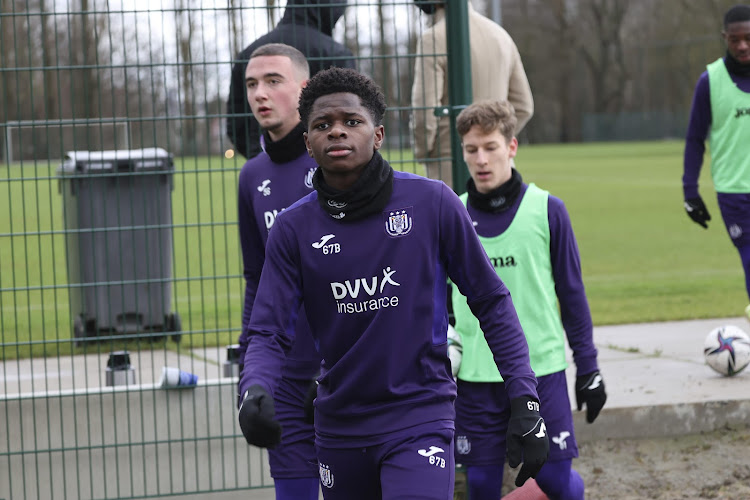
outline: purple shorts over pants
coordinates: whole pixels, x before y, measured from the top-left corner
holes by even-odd
[[[466,466],[500,465],[504,463],[506,458],[506,437],[510,412],[510,403],[505,390],[504,383],[475,383],[458,380],[458,395],[456,401],[456,462]],[[537,391],[540,398],[540,412],[545,422],[550,441],[550,451],[548,462],[578,457],[578,450],[575,438],[572,414],[565,374],[565,370],[545,376],[539,377]]]
[[[717,198],[722,217],[727,231],[733,244],[737,247],[741,247],[750,246],[750,193],[718,193]]]
[[[304,409],[304,401],[312,379],[304,379],[298,380],[282,378],[274,397],[276,417],[282,426],[282,437],[281,444],[274,449],[268,450],[271,477],[278,479],[318,477],[318,468],[314,440],[314,428],[312,424],[305,422]]]
[[[453,425],[451,421],[436,421],[389,434],[381,444],[364,447],[340,447],[317,446],[322,491],[325,500],[452,500],[455,463],[453,453]]]

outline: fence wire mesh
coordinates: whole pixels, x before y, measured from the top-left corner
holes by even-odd
[[[276,25],[290,6],[275,0],[0,0],[0,421],[0,498],[141,498],[263,488],[272,485],[264,453],[246,445],[236,424],[233,367],[227,363],[227,346],[236,343],[241,326],[244,287],[237,224],[238,175],[245,159],[226,134],[231,70],[243,48]],[[503,22],[519,47],[534,95],[535,115],[521,134],[521,142],[652,139],[681,135],[695,80],[708,62],[722,55],[719,16],[734,1],[683,0],[677,16],[672,2],[657,0],[598,2],[591,0],[472,0],[474,9]],[[350,0],[331,36],[352,51],[357,69],[370,75],[383,88],[388,105],[384,155],[395,168],[424,174],[426,164],[452,158],[414,158],[414,134],[409,124],[415,113],[440,113],[436,109],[411,105],[414,74],[447,54],[418,52],[417,43],[432,23],[410,0]],[[199,386],[188,390],[164,390],[159,385],[165,366],[198,375]],[[130,367],[114,375],[111,352],[128,352]]]
[[[227,104],[231,70],[243,48],[278,24],[288,6],[279,2],[163,0],[159,2],[78,0],[0,1],[0,205],[0,323],[2,327],[0,391],[0,498],[143,498],[271,487],[265,453],[246,445],[235,420],[236,366],[227,361],[227,346],[236,343],[241,326],[244,286],[237,227],[237,180],[245,159],[226,136]],[[409,90],[415,65],[415,40],[426,24],[419,10],[407,0],[400,2],[351,2],[331,35],[354,53],[357,69],[373,76],[382,85],[388,101],[386,157],[398,168],[420,172],[409,151]],[[198,375],[199,384],[191,389],[168,390],[161,387],[164,366]],[[127,353],[129,364],[116,366],[119,353]]]

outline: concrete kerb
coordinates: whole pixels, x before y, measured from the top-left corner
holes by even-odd
[[[710,432],[723,428],[730,428],[750,425],[750,400],[735,400],[733,401],[715,401],[699,403],[674,404],[604,409],[594,424],[587,424],[584,413],[577,413],[574,417],[577,441],[586,442],[608,439],[631,439],[669,437]]]
[[[585,423],[585,411],[573,413],[577,439],[581,442],[604,439],[620,439],[666,437],[709,432],[723,428],[750,425],[750,368],[734,377],[722,377],[705,365],[702,349],[705,338],[712,329],[723,325],[732,324],[746,331],[750,329],[745,317],[733,317],[690,321],[623,325],[596,327],[594,335],[599,354],[599,364],[607,389],[608,401],[595,423]],[[575,409],[575,369],[569,352],[570,367],[567,372],[571,402]]]

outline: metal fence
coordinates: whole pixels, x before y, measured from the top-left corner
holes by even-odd
[[[0,498],[141,498],[263,488],[271,485],[263,452],[247,447],[235,423],[234,386],[226,348],[238,340],[244,292],[237,224],[237,180],[244,161],[225,136],[230,70],[239,51],[277,24],[287,6],[274,0],[0,0],[0,353]],[[475,9],[502,19],[519,47],[534,94],[536,112],[520,138],[531,142],[663,138],[682,134],[695,78],[721,51],[718,11],[734,2],[683,1],[687,16],[676,17],[670,3],[657,0],[614,2],[531,0],[472,0]],[[416,45],[430,23],[411,0],[349,0],[345,15],[337,24],[332,36],[353,52],[359,70],[372,76],[384,90],[387,102],[385,155],[395,168],[423,174],[424,166],[413,159],[409,119],[416,109],[411,106],[411,87],[416,68],[444,54],[417,54]],[[162,389],[163,367],[177,368],[199,376],[199,384],[189,389]],[[120,376],[130,385],[107,385],[115,376],[111,352],[129,352],[130,364]],[[466,89],[468,73],[459,71],[467,57],[450,57],[453,80]],[[459,51],[468,34],[459,27],[450,29],[449,54]],[[448,10],[464,4],[464,0],[448,0]],[[598,16],[600,6],[615,10]]]
[[[0,498],[142,498],[264,488],[271,486],[263,451],[246,446],[235,421],[235,383],[225,349],[239,337],[244,292],[236,215],[237,179],[244,161],[223,133],[230,71],[235,54],[269,29],[281,18],[285,6],[276,2],[159,0],[71,1],[0,1],[0,329]],[[410,0],[398,2],[350,2],[333,35],[354,52],[358,68],[380,82],[388,99],[386,156],[397,168],[422,172],[410,154],[409,95],[415,61],[415,42],[427,21]],[[164,366],[198,375],[198,384],[187,389],[162,388]],[[113,353],[128,352],[130,364],[118,366]]]

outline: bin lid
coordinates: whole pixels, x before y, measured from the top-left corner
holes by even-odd
[[[120,370],[129,369],[131,365],[130,362],[130,356],[128,351],[115,351],[110,353],[107,364],[107,368],[113,370]]]
[[[238,343],[233,345],[229,345],[226,347],[227,351],[227,362],[234,363],[240,363],[240,359],[239,352],[240,347]]]
[[[172,155],[162,148],[145,148],[141,149],[96,151],[70,151],[66,153],[63,163],[59,166],[59,172],[63,174],[97,173],[128,172],[150,170],[173,170]]]

